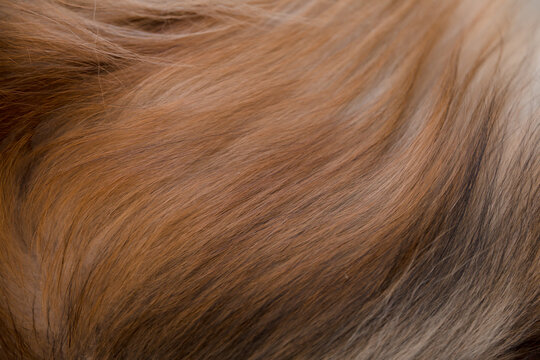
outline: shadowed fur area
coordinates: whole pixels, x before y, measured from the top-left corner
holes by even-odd
[[[532,360],[540,357],[540,3],[529,0],[0,0],[0,359],[359,359],[445,359]]]

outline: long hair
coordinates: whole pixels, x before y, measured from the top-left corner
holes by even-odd
[[[540,8],[534,0],[399,0],[72,0],[2,0],[0,12],[0,359],[536,359],[540,351]]]

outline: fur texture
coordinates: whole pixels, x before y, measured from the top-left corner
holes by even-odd
[[[0,359],[538,359],[540,331],[540,76],[539,6],[536,0],[335,0],[72,0],[1,0],[0,15]]]

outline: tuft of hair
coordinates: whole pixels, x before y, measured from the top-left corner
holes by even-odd
[[[95,0],[2,0],[0,8],[0,359],[536,359],[540,353],[540,6],[536,0]]]

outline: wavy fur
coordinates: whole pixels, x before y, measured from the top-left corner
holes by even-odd
[[[0,352],[6,359],[532,359],[539,354],[540,212],[539,5],[534,1],[336,0],[188,0],[3,1],[0,5]]]

